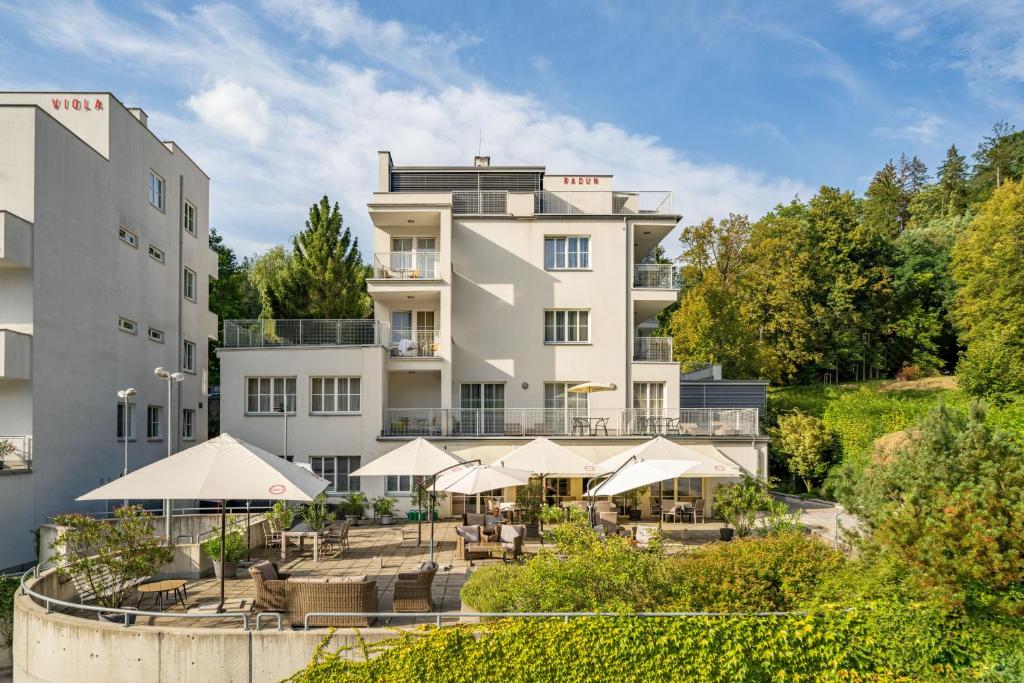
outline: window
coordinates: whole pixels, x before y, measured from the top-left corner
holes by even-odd
[[[504,383],[463,383],[460,389],[460,419],[456,429],[464,434],[478,434],[482,433],[491,434],[503,433],[505,429],[504,420],[505,416],[504,412],[505,387]]]
[[[138,248],[138,238],[136,234],[123,227],[119,227],[118,232],[119,239],[134,248]]]
[[[148,195],[149,203],[157,209],[164,210],[164,179],[152,171],[150,171],[149,176]]]
[[[328,493],[345,493],[358,491],[360,487],[360,479],[349,474],[360,467],[360,456],[310,456],[310,462],[313,472],[330,482],[327,488]]]
[[[413,477],[410,475],[388,475],[386,478],[386,492],[390,494],[407,494],[411,492],[413,487]]]
[[[135,321],[125,318],[119,316],[118,322],[118,326],[121,331],[132,334],[137,334],[137,324]]]
[[[160,249],[152,245],[149,245],[148,250],[149,256],[155,260],[161,263],[165,263],[165,256],[164,252]]]
[[[154,440],[159,440],[161,435],[161,415],[162,407],[151,405],[147,407],[147,439]]]
[[[356,413],[360,411],[360,377],[312,377],[311,382],[311,413],[318,414]]]
[[[184,228],[191,235],[196,236],[197,232],[197,216],[196,207],[187,200],[184,204]]]
[[[571,237],[546,237],[544,245],[544,266],[546,270],[569,269],[590,269],[589,237],[583,236],[573,236]]]
[[[184,409],[182,415],[182,439],[186,440],[190,440],[194,439],[195,419],[195,410],[191,409]]]
[[[150,327],[148,330],[148,338],[153,341],[160,343],[164,343],[164,335],[163,331]]]
[[[183,294],[186,299],[195,302],[196,300],[196,273],[192,270],[186,267],[184,269],[183,284]]]
[[[650,415],[661,415],[664,405],[664,383],[650,382],[633,382],[633,408],[641,414]]]
[[[183,351],[182,366],[185,371],[194,374],[196,371],[196,347],[195,343],[188,340],[184,340],[183,347]]]
[[[688,499],[699,498],[703,496],[702,485],[702,479],[698,477],[691,477],[663,480],[660,484],[660,496],[662,500],[667,502],[674,501],[681,501]],[[652,485],[652,494],[657,494],[659,486],[659,484]]]
[[[269,414],[280,413],[282,403],[287,399],[287,409],[289,414],[295,414],[295,401],[296,381],[295,377],[250,377],[247,381],[247,414]]]
[[[135,439],[135,431],[134,427],[135,415],[135,405],[129,402],[126,407],[124,402],[117,403],[117,440],[124,440],[126,432],[129,440]],[[127,406],[127,421],[125,418],[125,410]]]
[[[588,310],[545,310],[544,315],[544,343],[590,343],[590,319]]]
[[[545,382],[544,387],[544,419],[546,428],[555,433],[575,434],[573,418],[584,418],[589,416],[589,395],[568,392],[568,388],[582,382]]]

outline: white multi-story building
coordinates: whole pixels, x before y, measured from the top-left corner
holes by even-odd
[[[757,476],[766,474],[766,439],[758,434],[758,410],[679,409],[679,368],[672,358],[670,339],[650,336],[656,314],[677,299],[672,265],[653,262],[655,249],[679,223],[668,192],[637,192],[615,189],[611,175],[549,173],[542,167],[496,167],[480,156],[470,167],[395,167],[388,152],[379,152],[379,188],[368,205],[374,229],[373,277],[367,285],[375,306],[374,320],[306,320],[224,321],[221,351],[221,429],[312,467],[330,480],[332,495],[355,491],[408,496],[410,477],[351,478],[348,473],[413,437],[424,436],[464,458],[492,462],[537,435],[549,436],[597,462],[660,433],[690,442],[714,445],[721,454]],[[714,480],[685,479],[652,487],[651,501],[702,496],[709,509]],[[581,497],[585,482],[579,479],[549,479],[557,498]],[[605,384],[613,389],[589,394],[569,393],[567,388],[586,382]],[[456,515],[474,506],[475,500],[455,495],[445,511]]]
[[[174,449],[206,438],[206,377],[208,338],[217,332],[217,319],[208,309],[208,282],[217,272],[217,255],[208,248],[209,178],[174,142],[160,140],[148,127],[144,111],[126,108],[110,93],[24,93],[0,92],[0,447],[4,447],[0,475],[0,569],[34,561],[32,530],[55,513],[96,508],[74,502],[77,496],[122,473],[124,438],[128,439],[129,468],[133,470],[166,454],[168,437]],[[168,385],[153,374],[158,365],[185,376],[174,388],[168,405]],[[130,387],[136,390],[125,412],[116,391]],[[172,415],[174,434],[165,433]]]

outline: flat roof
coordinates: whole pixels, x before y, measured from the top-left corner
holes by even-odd
[[[392,166],[390,171],[444,172],[535,172],[544,173],[546,168],[542,166]]]

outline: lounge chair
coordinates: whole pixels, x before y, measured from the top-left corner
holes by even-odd
[[[393,608],[395,612],[429,612],[434,610],[434,604],[432,598],[432,583],[438,570],[438,563],[425,562],[419,569],[413,572],[404,572],[397,575],[394,587]]]

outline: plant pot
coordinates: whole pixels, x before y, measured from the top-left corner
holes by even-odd
[[[226,561],[223,568],[224,576],[227,578],[235,578],[237,573],[238,565],[238,561]],[[221,562],[218,560],[213,560],[215,578],[219,580],[222,578],[222,571]]]
[[[348,521],[351,526],[357,526],[359,523],[361,517],[358,515],[346,515],[346,521]]]
[[[124,614],[115,612],[98,612],[98,619],[104,622],[124,625],[126,616]],[[129,614],[127,617],[127,623],[132,626],[136,620],[136,614]]]
[[[391,525],[393,522],[393,515],[381,515],[379,518],[379,523],[382,525]]]
[[[641,521],[641,509],[633,509],[631,508],[628,512],[628,517],[630,521]]]
[[[730,527],[723,527],[719,529],[720,537],[722,541],[729,541],[733,539],[734,533],[734,529]]]
[[[525,524],[525,534],[526,538],[535,539],[540,538],[540,532],[538,524]]]

